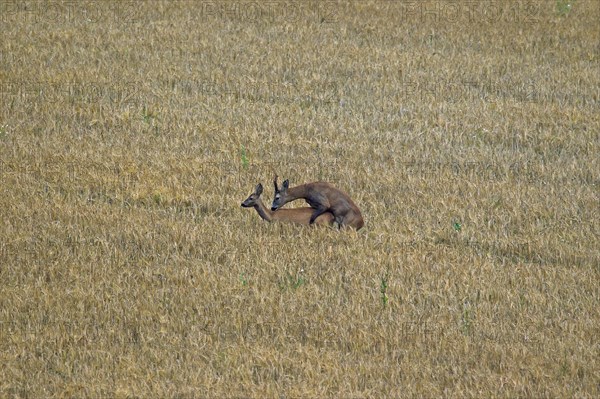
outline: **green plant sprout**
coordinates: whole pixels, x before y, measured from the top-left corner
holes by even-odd
[[[244,146],[245,145],[241,145],[241,162],[244,169],[247,169],[249,165],[249,161],[246,154],[246,150]]]

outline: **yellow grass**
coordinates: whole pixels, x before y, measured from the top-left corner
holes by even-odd
[[[106,397],[596,397],[600,396],[600,217],[600,67],[600,7],[597,1],[457,2],[417,2],[376,1],[267,3],[178,1],[99,2],[1,2],[0,213],[0,396],[11,398]],[[255,212],[238,206],[260,181],[265,186],[264,203],[272,201],[272,174],[296,184],[323,179],[348,192],[360,208],[367,224],[360,232],[263,222]]]

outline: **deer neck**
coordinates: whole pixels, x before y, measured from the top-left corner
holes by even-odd
[[[307,186],[308,185],[305,184],[297,186],[288,189],[286,196],[286,203],[301,198],[307,198],[308,190]]]
[[[261,218],[267,221],[272,221],[272,215],[271,211],[266,208],[264,204],[260,198],[259,197],[254,206],[254,207],[257,212]]]

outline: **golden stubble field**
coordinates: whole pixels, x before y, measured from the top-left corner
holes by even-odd
[[[1,2],[0,214],[0,396],[10,398],[109,397],[596,397],[600,394],[599,220],[600,148],[600,3],[594,1],[470,2],[408,2],[376,1],[325,2],[163,1],[117,2]],[[272,201],[274,172],[296,184],[323,179],[348,192],[362,210],[367,224],[360,232],[262,222],[254,210],[239,207],[259,181],[265,186],[264,202]]]

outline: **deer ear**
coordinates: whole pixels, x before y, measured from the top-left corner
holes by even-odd
[[[263,191],[263,187],[261,183],[258,183],[258,184],[255,189],[255,194],[260,196],[261,195]]]
[[[288,189],[289,185],[289,180],[287,179],[283,182],[282,186],[284,190]]]
[[[275,192],[278,192],[279,190],[277,183],[277,179],[278,177],[279,176],[275,175],[273,181],[274,186],[275,190]]]

